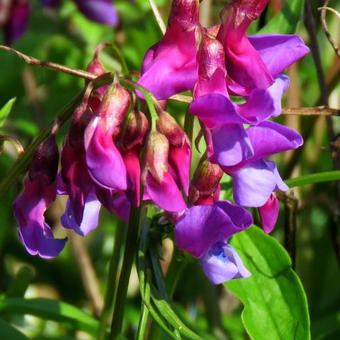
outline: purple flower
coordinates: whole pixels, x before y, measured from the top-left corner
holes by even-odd
[[[81,12],[90,20],[110,26],[116,26],[119,20],[117,12],[115,8],[112,4],[112,0],[74,0],[78,7]]]
[[[52,135],[40,145],[36,152],[30,167],[29,173],[24,182],[24,190],[15,201],[14,206],[14,214],[19,225],[19,236],[27,251],[32,255],[37,255],[46,259],[56,257],[64,247],[67,239],[55,239],[52,230],[45,220],[44,213],[55,199],[56,195],[56,177],[58,165],[58,150],[55,141],[54,135]]]
[[[10,45],[16,40],[20,38],[25,32],[27,28],[29,18],[31,10],[31,6],[29,0],[16,0],[9,2],[9,4],[0,4],[0,9],[2,16],[0,23],[4,31],[5,40],[5,44]]]
[[[199,5],[197,0],[174,0],[172,6],[167,30],[161,41],[150,48],[145,55],[142,68],[141,77],[138,83],[147,89],[152,92],[157,99],[167,99],[171,96],[177,93],[193,89],[195,83],[197,79],[196,42],[196,30],[199,24]]]
[[[209,279],[215,285],[223,283],[232,279],[242,278],[246,278],[251,275],[244,265],[241,259],[235,250],[227,243],[219,242],[209,249],[209,250],[200,260],[203,270],[205,274]]]
[[[219,201],[212,205],[204,205],[194,206],[188,209],[177,222],[175,228],[175,238],[177,246],[181,249],[200,259],[202,265],[205,273],[212,283],[217,284],[233,278],[244,277],[250,276],[248,272],[244,267],[240,259],[232,248],[226,243],[232,235],[249,227],[252,223],[252,217],[250,213],[243,208],[233,205],[226,201]]]
[[[301,146],[303,142],[302,137],[295,131],[279,124],[272,122],[264,122],[258,125],[248,128],[246,132],[253,150],[253,155],[250,157],[233,166],[223,165],[230,163],[227,153],[220,156],[215,156],[221,161],[219,163],[223,170],[231,176],[233,180],[234,199],[237,204],[248,207],[260,207],[264,205],[270,197],[272,192],[279,190],[287,190],[288,188],[282,180],[273,161],[266,160],[266,158],[274,154],[292,149],[295,149]]]

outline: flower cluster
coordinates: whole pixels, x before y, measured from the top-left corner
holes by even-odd
[[[256,19],[267,4],[268,0],[233,0],[223,9],[221,25],[206,29],[199,24],[199,0],[173,0],[168,26],[164,37],[147,51],[143,63],[139,84],[151,92],[157,100],[162,100],[162,108],[170,97],[184,91],[192,91],[192,99],[188,113],[197,117],[201,124],[201,134],[205,137],[206,149],[192,177],[190,173],[192,153],[191,142],[183,129],[172,116],[158,105],[157,118],[152,113],[149,120],[136,103],[144,101],[143,95],[137,91],[134,101],[129,93],[116,79],[111,86],[103,86],[93,92],[86,92],[82,102],[75,111],[61,154],[61,166],[58,174],[58,152],[53,134],[39,147],[30,167],[23,192],[17,199],[14,206],[15,215],[19,224],[19,235],[29,253],[46,258],[55,257],[65,245],[66,239],[55,239],[44,218],[44,212],[58,195],[68,195],[68,200],[61,224],[84,237],[97,226],[100,207],[104,207],[127,223],[132,207],[139,207],[142,201],[151,202],[164,211],[167,217],[175,226],[175,242],[180,249],[189,253],[199,260],[205,273],[212,283],[217,284],[234,278],[247,277],[249,273],[236,252],[228,242],[231,236],[249,227],[252,223],[252,216],[245,208],[258,208],[264,231],[269,232],[274,228],[279,211],[279,203],[274,192],[287,189],[278,172],[275,163],[267,159],[270,155],[299,147],[303,141],[298,133],[269,119],[281,113],[281,99],[288,86],[288,77],[281,72],[309,52],[300,38],[294,35],[269,35],[247,36],[246,31],[251,21]],[[234,203],[220,199],[221,180],[224,173],[231,177]],[[100,75],[105,72],[98,59],[98,50],[87,71]]]
[[[8,0],[10,1],[0,0],[0,28],[2,28],[4,32],[5,44],[10,45],[24,34],[27,28],[31,10],[31,4],[30,0]],[[74,0],[74,1],[78,8],[89,20],[114,27],[118,24],[118,15],[116,10],[112,4],[112,0]],[[62,0],[41,0],[42,5],[51,8],[57,8],[60,4]]]

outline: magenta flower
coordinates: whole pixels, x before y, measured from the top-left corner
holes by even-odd
[[[86,160],[89,173],[94,182],[98,185],[104,188],[116,191],[121,190],[126,190],[127,186],[126,169],[123,159],[114,141],[117,137],[119,133],[121,125],[129,108],[130,102],[130,94],[118,84],[114,84],[106,93],[96,114],[87,127],[85,131],[85,142]]]
[[[261,225],[263,229],[266,233],[271,233],[274,228],[278,218],[280,208],[278,199],[274,193],[273,192],[267,201],[263,206],[258,208],[259,213],[261,221]]]
[[[206,275],[212,283],[217,284],[233,278],[244,277],[250,276],[248,272],[244,267],[241,260],[227,243],[232,235],[249,227],[252,223],[252,215],[244,209],[234,205],[226,201],[219,201],[212,205],[206,205],[194,206],[188,209],[177,222],[175,228],[175,238],[177,246],[182,250],[189,253],[200,260]]]
[[[27,251],[32,255],[37,255],[46,259],[56,257],[64,247],[67,239],[55,239],[52,230],[45,220],[44,214],[56,197],[56,177],[58,165],[58,150],[55,141],[55,136],[52,135],[40,145],[35,154],[30,167],[28,175],[25,180],[23,191],[14,202],[14,214],[19,225],[18,234]]]
[[[162,209],[171,212],[178,212],[183,210],[186,208],[186,204],[184,200],[177,184],[169,169],[168,157],[169,153],[169,141],[164,135],[157,131],[154,131],[149,134],[146,147],[146,165],[144,171],[144,200],[151,200]]]
[[[199,26],[199,5],[198,0],[174,0],[172,6],[167,30],[161,41],[150,48],[145,55],[142,68],[141,77],[138,83],[147,89],[152,92],[157,99],[166,99],[177,93],[193,89],[195,83],[197,79],[196,42],[197,29]]]
[[[84,132],[89,123],[92,118],[92,115],[87,107],[86,99],[75,112],[62,152],[61,159],[61,182],[59,186],[59,194],[69,195],[69,199],[66,206],[66,210],[61,220],[64,227],[72,229],[80,235],[85,236],[97,226],[99,216],[100,204],[96,197],[94,183],[89,174],[86,162],[86,156],[84,144]]]

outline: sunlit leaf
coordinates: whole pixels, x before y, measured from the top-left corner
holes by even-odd
[[[50,299],[40,298],[29,299],[13,298],[0,300],[0,314],[4,314],[8,315],[13,314],[26,314],[35,316],[47,320],[51,320],[59,322],[66,322],[74,326],[75,329],[80,330],[94,334],[97,330],[98,322],[89,315],[81,310],[69,304]]]
[[[262,28],[258,33],[273,33],[290,34],[295,33],[298,24],[301,19],[304,2],[304,0],[291,0],[289,1],[285,1],[285,4],[281,11],[269,21],[267,25]]]
[[[4,125],[8,116],[9,115],[16,100],[16,98],[11,98],[0,110],[0,128]]]
[[[242,317],[245,328],[252,339],[262,340],[265,334],[265,339],[288,339],[305,340],[310,339],[309,320],[307,301],[302,285],[298,277],[291,267],[291,261],[286,251],[275,239],[267,235],[257,227],[253,227],[234,236],[232,244],[241,256],[252,275],[250,278],[230,281],[225,284],[242,302],[244,306]]]

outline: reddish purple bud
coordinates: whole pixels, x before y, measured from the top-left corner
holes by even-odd
[[[10,1],[10,5],[3,3],[0,4],[1,17],[0,18],[0,25],[3,26],[5,38],[5,43],[10,46],[14,41],[20,38],[25,32],[27,28],[29,17],[31,10],[31,6],[29,0],[14,0]]]
[[[124,89],[118,82],[108,88],[100,105],[95,113],[99,116],[103,123],[107,132],[111,134],[114,140],[117,137],[120,131],[121,124],[122,124],[128,111],[131,101],[129,92]]]
[[[95,52],[93,58],[87,67],[87,71],[96,75],[99,76],[105,73],[105,70],[102,64],[99,59],[99,55],[103,49],[107,48],[107,44],[100,44],[96,47]]]
[[[50,135],[44,142],[39,145],[33,157],[29,170],[29,178],[33,181],[37,179],[47,184],[53,182],[55,179],[57,174],[59,158],[59,154],[55,139],[55,135]]]
[[[139,111],[133,111],[128,115],[126,125],[121,137],[121,144],[120,142],[121,149],[125,151],[135,149],[137,148],[139,150],[142,145],[143,145],[146,134],[149,129],[149,122],[147,118],[143,112]]]
[[[280,207],[279,201],[275,194],[273,192],[267,201],[262,207],[258,208],[259,213],[261,221],[261,225],[263,229],[267,234],[272,232],[274,228],[278,218]]]
[[[199,0],[173,0],[171,9],[171,13],[169,19],[169,24],[175,21],[180,22],[184,27],[188,28],[193,27],[197,25],[199,21]]]
[[[156,131],[152,131],[148,137],[146,148],[146,168],[152,175],[156,181],[160,183],[163,181],[165,173],[168,171],[168,163],[169,143],[168,139],[162,134]]]
[[[217,201],[219,197],[220,185],[220,181],[223,175],[223,172],[219,165],[211,163],[206,159],[202,159],[199,164],[196,170],[193,178],[191,182],[189,200],[193,205],[197,205],[212,204]]]
[[[187,141],[187,137],[185,133],[182,128],[178,125],[176,121],[171,115],[164,111],[159,114],[159,118],[157,122],[157,127],[158,131],[164,135],[168,140],[171,145],[176,146],[181,146]]]
[[[202,38],[200,46],[198,55],[199,73],[199,78],[201,79],[203,78],[207,79],[211,78],[217,69],[225,70],[225,59],[224,48],[222,44],[214,37],[206,33],[202,34]]]

